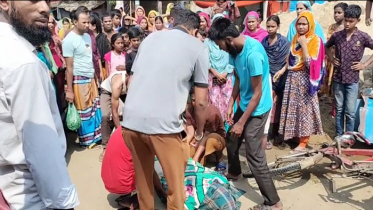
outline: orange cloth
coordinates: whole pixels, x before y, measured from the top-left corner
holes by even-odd
[[[290,2],[282,2],[274,1],[270,1],[268,2],[268,6],[267,15],[269,16],[277,14],[281,12],[289,12]],[[282,7],[281,9],[281,5],[282,3]]]
[[[307,145],[309,141],[310,137],[309,136],[307,137],[301,137],[300,140],[299,147],[306,148]]]
[[[299,16],[296,23],[298,22],[300,18],[306,18],[309,24],[309,30],[305,35],[307,39],[307,44],[309,55],[311,58],[316,60],[318,58],[320,47],[319,48],[320,42],[320,38],[316,35],[315,30],[316,26],[314,18],[311,12],[309,11],[303,11]],[[293,56],[296,58],[294,63],[293,65],[289,65],[289,69],[293,71],[296,71],[303,70],[305,65],[303,57],[303,52],[298,43],[298,39],[301,35],[297,32],[293,39],[291,43],[291,56]]]

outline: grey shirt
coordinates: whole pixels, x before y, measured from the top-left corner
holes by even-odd
[[[208,87],[208,69],[209,65],[208,50],[203,43],[196,38],[188,34],[182,29],[175,29],[167,31],[160,31],[150,34],[141,44],[132,68],[134,74],[129,87],[123,113],[123,119],[122,126],[128,129],[148,134],[169,134],[178,133],[183,130],[181,115],[185,109],[189,92],[193,81],[195,86]]]

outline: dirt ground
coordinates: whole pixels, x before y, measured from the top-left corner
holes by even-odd
[[[332,209],[347,210],[369,210],[373,209],[373,181],[366,179],[343,178],[339,172],[330,170],[328,160],[322,163],[301,172],[284,177],[274,177],[276,187],[284,205],[284,210],[328,210]],[[105,189],[100,176],[101,170],[101,163],[97,160],[102,150],[96,149],[88,150],[82,150],[75,143],[76,136],[72,133],[68,133],[68,141],[69,145],[67,154],[68,168],[72,180],[77,187],[79,196],[81,203],[77,210],[102,210],[119,209],[114,200],[119,196],[108,193]],[[246,179],[242,178],[235,182],[231,183],[238,188],[247,191],[239,200],[242,203],[241,210],[247,210],[258,203],[264,202],[254,179]],[[313,136],[311,139],[311,147],[318,148],[323,142],[330,142],[334,134],[334,120],[329,113],[331,109],[331,101],[326,99],[321,101],[320,107],[322,114],[322,118],[325,136]],[[289,154],[289,147],[284,150],[280,150],[274,148],[267,152],[267,156],[268,162],[274,161],[276,156]],[[240,153],[241,164],[244,171],[248,169],[244,156],[244,147],[242,147]],[[330,181],[325,177],[332,177],[336,183],[337,193],[331,193]],[[167,208],[155,197],[155,209],[164,210]]]
[[[373,209],[373,182],[369,180],[363,179],[342,178],[340,174],[328,168],[329,164],[326,162],[318,165],[307,170],[284,177],[275,177],[275,184],[278,190],[279,195],[284,205],[284,210],[328,210],[332,209],[347,210],[369,210]],[[114,200],[119,196],[108,193],[105,189],[100,177],[101,169],[101,163],[97,160],[101,151],[96,149],[88,150],[80,150],[74,142],[70,140],[67,157],[68,163],[68,169],[72,180],[78,190],[79,198],[81,203],[77,210],[102,210],[119,209]],[[241,210],[247,210],[254,205],[263,201],[254,179],[245,179],[241,178],[237,182],[233,182],[233,185],[247,192],[239,200],[242,204]],[[288,153],[289,149],[283,150],[274,149],[267,152],[268,162],[273,161],[277,155],[283,155]],[[332,176],[337,184],[337,193],[331,193],[329,183],[324,175]],[[155,201],[156,209],[165,210],[165,206],[156,197]],[[244,171],[248,169],[246,165],[244,156],[241,155],[242,167]],[[323,142],[326,138],[321,138],[316,142]],[[241,154],[244,154],[244,147],[242,147]]]

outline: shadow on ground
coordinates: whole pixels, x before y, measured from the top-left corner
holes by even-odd
[[[68,131],[70,130],[65,130],[66,139],[67,143],[67,150],[65,156],[65,157],[67,164],[68,165],[71,159],[72,154],[75,152],[79,152],[85,150],[85,149],[79,146],[80,145],[76,143],[78,136],[76,132]]]

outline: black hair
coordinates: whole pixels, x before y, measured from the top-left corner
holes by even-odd
[[[203,12],[201,11],[197,11],[196,14],[198,15]]]
[[[101,34],[102,32],[102,25],[101,21],[98,16],[97,16],[93,14],[90,17],[90,21],[91,25],[95,25],[96,26],[96,30],[98,34]]]
[[[199,16],[195,13],[189,10],[180,10],[179,9],[178,14],[175,18],[174,16],[174,24],[173,28],[179,25],[185,26],[184,27],[189,30],[198,29],[200,25],[201,20]]]
[[[180,11],[185,10],[180,6],[182,5],[176,4],[174,6],[170,11],[170,17],[175,18],[178,14]]]
[[[272,16],[268,17],[267,22],[271,21],[271,20],[275,22],[276,22],[277,26],[280,26],[280,18],[276,15],[270,15]]]
[[[128,34],[128,29],[125,27],[121,27],[118,32],[122,34]]]
[[[117,9],[113,9],[110,14],[112,19],[113,18],[116,16],[118,16],[120,19],[121,15],[121,11]]]
[[[63,18],[62,20],[62,24],[67,23],[71,24],[69,19],[67,18]]]
[[[344,17],[347,18],[355,18],[360,19],[360,18],[362,11],[361,7],[357,5],[353,4],[348,6],[344,13]]]
[[[71,13],[70,17],[72,21],[76,21],[74,20],[78,21],[80,14],[88,14],[89,16],[89,9],[87,7],[83,6],[79,6],[75,11]]]
[[[162,17],[163,16],[156,16],[154,21],[155,23],[158,19],[159,20],[163,23],[164,23],[164,21]]]
[[[225,39],[229,36],[236,38],[240,36],[240,34],[234,23],[230,20],[226,18],[219,18],[215,20],[209,30],[209,34],[208,32],[209,37],[212,41]]]
[[[120,38],[122,38],[122,34],[120,33],[116,33],[112,35],[111,40],[111,49],[114,50],[114,47],[113,46],[116,40]]]
[[[100,17],[100,14],[98,12],[92,11],[91,10],[90,15],[94,15],[98,17]]]
[[[137,27],[133,27],[129,29],[128,32],[129,39],[140,38],[141,38],[142,34],[139,28]]]
[[[334,11],[336,8],[340,8],[344,11],[346,11],[346,10],[348,6],[348,4],[344,2],[340,2],[342,3],[339,3],[334,6]]]
[[[111,19],[111,14],[107,13],[104,13],[101,17],[102,22],[103,21],[105,17],[110,17]]]

